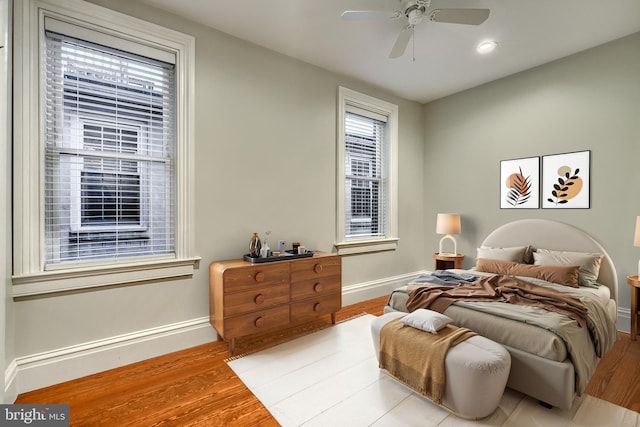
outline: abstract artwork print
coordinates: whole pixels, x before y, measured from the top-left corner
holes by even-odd
[[[543,202],[542,207],[551,209],[562,208],[584,208],[588,209],[590,206],[590,150],[578,152],[543,156],[543,182],[542,180]]]
[[[500,186],[500,207],[504,209],[517,209],[530,208],[537,209],[539,205],[539,157],[526,158],[507,160],[501,161]]]

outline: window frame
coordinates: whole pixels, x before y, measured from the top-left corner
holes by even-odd
[[[193,149],[194,121],[195,39],[191,36],[99,6],[79,0],[16,0],[14,10],[15,23],[14,46],[14,91],[16,95],[13,101],[14,120],[13,153],[14,160],[13,217],[14,246],[13,251],[13,297],[19,297],[87,288],[143,282],[192,276],[194,269],[199,266],[200,257],[196,255],[194,244],[194,153]],[[44,125],[43,86],[40,80],[40,48],[43,41],[45,17],[69,23],[87,31],[97,32],[109,39],[162,51],[176,58],[176,185],[175,254],[102,262],[98,261],[66,266],[44,271]]]
[[[393,250],[397,249],[398,242],[397,211],[397,201],[398,187],[397,182],[398,166],[398,106],[393,104],[341,86],[338,89],[337,146],[336,233],[336,240],[334,244],[339,254],[345,255]],[[386,198],[386,223],[383,237],[347,238],[345,225],[346,215],[345,187],[346,183],[345,163],[346,155],[345,116],[350,106],[368,113],[373,117],[377,115],[385,117],[387,125],[385,133],[386,154],[385,158],[386,162],[383,186]]]

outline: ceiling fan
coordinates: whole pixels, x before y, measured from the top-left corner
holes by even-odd
[[[490,9],[466,9],[462,8],[452,9],[434,9],[427,13],[427,10],[430,6],[431,0],[399,0],[400,8],[390,16],[388,12],[378,11],[346,11],[342,13],[342,19],[350,21],[361,20],[386,18],[397,19],[406,18],[407,24],[402,28],[390,53],[388,58],[397,58],[403,55],[414,33],[414,28],[427,16],[429,20],[433,22],[474,25],[480,25],[489,17]]]

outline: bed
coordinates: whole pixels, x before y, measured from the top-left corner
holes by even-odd
[[[490,339],[504,345],[511,355],[512,363],[507,386],[539,400],[546,405],[567,409],[571,407],[575,396],[582,394],[600,359],[613,345],[618,338],[616,327],[618,286],[615,266],[603,247],[586,233],[575,227],[561,222],[541,219],[526,219],[508,223],[497,228],[486,237],[478,249],[476,266],[469,270],[449,270],[454,276],[469,274],[481,278],[504,273],[503,266],[509,266],[509,271],[525,272],[526,276],[516,275],[518,279],[560,291],[580,300],[589,309],[585,327],[563,314],[546,310],[540,307],[522,306],[497,302],[457,301],[444,310],[444,314],[452,318],[455,325],[469,328]],[[407,311],[408,289],[414,289],[418,280],[392,291],[384,312]],[[571,287],[550,280],[562,281],[567,274],[556,275],[556,271],[570,271],[580,281]],[[499,271],[493,271],[494,265],[498,265]],[[550,277],[547,271],[555,271]],[[416,301],[410,301],[412,308]]]

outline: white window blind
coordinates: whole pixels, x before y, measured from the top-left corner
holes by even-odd
[[[45,268],[62,264],[168,254],[175,253],[176,130],[175,65],[52,31],[46,31],[44,52],[45,86]]]
[[[345,114],[345,182],[345,239],[384,237],[387,226],[387,192],[385,179],[387,174],[385,134],[386,124],[386,117],[349,105]]]

